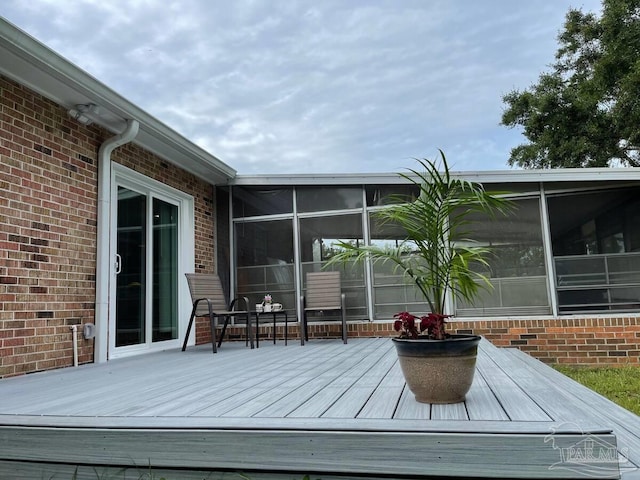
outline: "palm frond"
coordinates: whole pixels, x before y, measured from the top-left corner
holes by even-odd
[[[330,259],[329,264],[341,262],[370,260],[374,263],[392,263],[395,272],[401,272],[412,281],[421,292],[433,313],[444,314],[445,298],[449,291],[455,298],[470,301],[477,297],[480,288],[492,288],[488,277],[474,270],[473,265],[488,266],[487,259],[491,252],[488,247],[482,246],[471,240],[472,215],[480,213],[492,217],[509,214],[515,205],[496,192],[487,192],[481,184],[453,177],[444,154],[440,149],[440,161],[417,160],[421,169],[409,169],[407,173],[399,173],[401,177],[418,187],[418,197],[393,196],[394,203],[373,213],[382,226],[388,224],[400,227],[406,235],[398,247],[381,247],[373,245],[358,245],[342,242],[337,245],[341,250]],[[411,245],[411,253],[406,249],[407,245]]]

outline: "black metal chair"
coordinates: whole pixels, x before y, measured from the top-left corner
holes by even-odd
[[[195,317],[208,317],[210,321],[213,353],[216,353],[222,342],[228,324],[231,317],[246,316],[246,341],[251,343],[251,348],[255,348],[251,328],[249,302],[247,297],[239,297],[234,299],[228,304],[218,275],[212,274],[202,274],[188,273],[186,276],[192,300],[193,306],[182,348],[185,351]],[[216,347],[216,332],[219,317],[225,318],[221,334]],[[244,302],[243,310],[235,310],[240,302]]]
[[[339,271],[327,271],[325,272],[310,272],[306,274],[306,295],[301,296],[301,311],[303,312],[301,342],[302,346],[308,339],[308,322],[307,313],[314,312],[340,311],[342,326],[342,337],[343,343],[347,344],[346,303],[346,296],[341,289],[341,276]]]

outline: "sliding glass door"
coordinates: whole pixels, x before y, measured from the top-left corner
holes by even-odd
[[[177,320],[178,312],[177,304],[178,296],[177,284],[178,278],[178,207],[154,197],[152,210],[153,218],[153,233],[152,240],[153,252],[152,259],[153,263],[151,268],[153,286],[152,291],[152,341],[155,342],[176,339],[178,332],[178,324]]]
[[[146,304],[147,238],[147,196],[124,187],[118,185],[117,202],[117,253],[115,347],[142,344],[146,342]]]
[[[111,290],[111,315],[109,337],[109,358],[152,349],[177,346],[180,340],[181,328],[180,318],[188,314],[188,293],[180,282],[184,283],[184,273],[193,269],[193,245],[188,239],[193,237],[192,214],[192,201],[181,192],[165,191],[170,188],[147,179],[136,182],[124,175],[116,176],[112,205],[112,250],[114,254],[114,275]]]
[[[177,324],[178,308],[177,288],[178,246],[178,207],[161,199],[118,186],[117,200],[117,255],[115,341],[115,347],[120,347],[176,339],[178,331]]]

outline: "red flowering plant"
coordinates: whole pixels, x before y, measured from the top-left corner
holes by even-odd
[[[451,316],[437,313],[430,313],[419,318],[411,313],[405,311],[394,314],[394,330],[400,333],[399,338],[419,339],[419,337],[437,340],[442,340],[450,336],[445,331],[446,318]],[[426,335],[422,332],[427,332]]]

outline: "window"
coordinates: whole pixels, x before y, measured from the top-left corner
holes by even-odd
[[[365,187],[366,191],[367,205],[370,206],[379,206],[397,203],[401,203],[409,199],[418,197],[419,191],[419,187],[415,185],[370,185]]]
[[[298,212],[312,212],[334,210],[341,210],[358,208],[362,208],[363,204],[363,196],[361,187],[298,187],[296,191]]]
[[[246,187],[233,187],[233,214],[234,218],[248,217],[266,215],[284,214],[293,212],[293,188]]]
[[[373,278],[372,282],[374,301],[374,319],[389,319],[396,313],[403,311],[421,312],[427,313],[428,307],[421,292],[402,272],[396,271],[392,264],[376,262],[372,267]],[[383,225],[377,220],[374,214],[370,216],[371,245],[397,247],[405,236],[405,232],[400,227],[387,223]]]
[[[490,247],[491,253],[488,258],[488,267],[478,265],[477,270],[487,276],[493,288],[489,289],[481,288],[479,297],[472,302],[461,300],[457,301],[455,311],[457,316],[531,315],[551,313],[544,256],[539,198],[515,199],[516,210],[507,216],[499,215],[495,218],[474,216],[469,227],[471,239]]]
[[[570,313],[584,311],[635,310],[640,307],[640,188],[639,187],[556,195],[548,198],[548,206],[556,279],[559,312]]]
[[[363,242],[362,214],[347,214],[345,215],[323,216],[300,219],[300,249],[303,279],[307,272],[320,271],[338,247],[337,242],[341,240],[347,242]],[[366,296],[364,277],[364,266],[360,263],[350,265],[333,267],[342,270],[342,290],[346,295],[347,315],[350,320],[367,317]]]
[[[266,293],[270,293],[275,302],[284,304],[285,308],[294,309],[296,304],[294,267],[293,230],[292,219],[283,220],[235,223],[237,271],[237,294],[243,296],[247,296],[252,304],[259,303]]]

